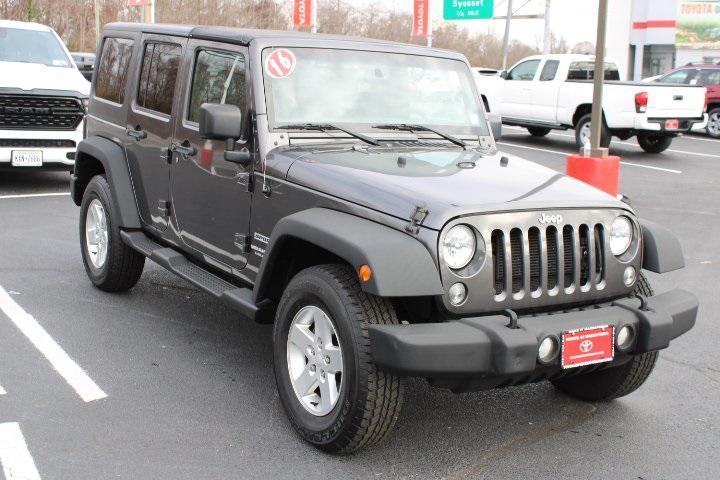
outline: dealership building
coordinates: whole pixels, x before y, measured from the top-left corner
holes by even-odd
[[[660,74],[679,66],[692,62],[703,63],[720,63],[720,0],[693,1],[681,0],[613,0],[609,2],[608,20],[607,57],[615,61],[628,80],[636,80]],[[618,28],[619,25],[627,25],[627,28]]]

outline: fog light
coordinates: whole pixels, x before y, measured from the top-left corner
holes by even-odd
[[[551,336],[546,336],[540,343],[538,350],[538,358],[541,363],[550,363],[556,356],[558,352],[558,343],[557,339]]]
[[[634,339],[634,331],[632,327],[628,325],[621,327],[618,333],[616,342],[618,349],[623,350],[628,349],[631,345]]]
[[[633,285],[636,279],[636,271],[634,267],[630,266],[629,266],[625,268],[623,276],[623,280],[625,285],[629,287],[629,286]]]
[[[454,284],[449,288],[448,293],[449,300],[452,305],[457,306],[461,304],[465,301],[467,294],[467,290],[464,284],[459,282]]]

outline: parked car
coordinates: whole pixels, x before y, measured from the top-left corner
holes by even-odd
[[[87,80],[90,81],[92,80],[92,76],[96,59],[95,53],[72,52],[71,55],[77,66],[80,71]]]
[[[714,138],[720,138],[720,64],[688,64],[656,78],[654,81],[662,84],[703,86],[707,90],[705,102],[707,106],[706,111],[708,115],[707,125],[705,131],[708,135]]]
[[[679,289],[655,296],[641,269],[662,273],[684,266],[679,242],[665,227],[639,218],[630,206],[597,189],[526,160],[498,152],[466,59],[461,54],[418,46],[337,36],[224,28],[119,23],[106,26],[90,101],[87,138],[80,143],[71,185],[72,200],[80,207],[79,226],[82,260],[89,280],[107,292],[129,291],[139,280],[147,257],[255,321],[273,324],[272,354],[279,398],[295,430],[308,442],[329,452],[349,452],[378,443],[392,430],[401,412],[404,376],[427,377],[433,385],[461,392],[549,380],[567,394],[589,401],[607,400],[631,393],[649,377],[661,349],[694,326],[699,302],[693,294]]]
[[[83,137],[83,121],[90,85],[75,66],[63,42],[51,28],[35,23],[0,20],[0,108],[0,168],[24,169],[31,168],[71,169],[74,163],[76,146]]]
[[[553,55],[529,56],[498,76],[476,76],[476,81],[489,111],[500,113],[504,124],[526,127],[532,136],[545,136],[553,129],[575,129],[576,146],[581,149],[589,143],[591,110],[593,92],[594,56],[569,54]],[[696,124],[705,125],[704,105],[705,91],[703,87],[625,82],[619,81],[621,75],[613,62],[606,63],[603,93],[603,119],[601,146],[608,147],[613,136],[624,140],[636,135],[641,148],[650,153],[659,153],[668,148],[676,135],[689,131]]]

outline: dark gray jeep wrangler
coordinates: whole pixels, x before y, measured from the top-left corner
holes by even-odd
[[[693,294],[678,289],[655,296],[641,269],[661,273],[683,267],[683,256],[676,238],[660,225],[639,220],[630,206],[589,186],[528,161],[499,153],[465,58],[455,53],[415,46],[352,38],[190,26],[109,24],[104,31],[89,108],[87,138],[78,147],[71,197],[81,208],[79,228],[84,266],[93,284],[106,291],[127,291],[139,280],[146,257],[237,309],[241,316],[273,324],[274,368],[279,395],[291,422],[305,440],[329,452],[349,452],[381,441],[397,422],[403,397],[402,376],[425,377],[434,385],[461,392],[549,380],[564,392],[585,400],[607,400],[630,393],[647,379],[661,349],[693,326],[699,305]]]

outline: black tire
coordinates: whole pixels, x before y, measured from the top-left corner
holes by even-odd
[[[630,361],[622,365],[582,375],[558,379],[551,381],[558,389],[571,396],[586,401],[607,401],[630,394],[642,385],[650,375],[656,363],[658,355],[657,351],[634,355]],[[634,291],[644,296],[653,296],[653,290],[645,276],[640,274]]]
[[[590,124],[591,120],[591,114],[589,113],[582,116],[578,121],[575,127],[575,137],[576,145],[578,149],[582,149],[584,146],[580,135],[583,128],[586,124]],[[600,147],[603,148],[608,148],[610,145],[612,136],[609,130],[603,121],[601,132]]]
[[[536,127],[527,127],[528,132],[533,136],[536,137],[543,137],[547,135],[551,130],[550,128]]]
[[[657,154],[666,150],[672,144],[673,137],[660,134],[638,134],[637,139],[638,143],[643,150],[648,153]]]
[[[720,107],[712,108],[708,113],[708,125],[706,128],[706,132],[710,137],[720,139]]]
[[[98,175],[90,181],[83,195],[81,205],[79,226],[81,253],[86,273],[94,285],[100,289],[109,292],[120,292],[128,290],[136,284],[140,277],[144,267],[145,257],[129,247],[122,241],[117,221],[118,215],[115,209],[109,184],[104,176]],[[90,261],[85,229],[87,218],[88,207],[94,199],[99,200],[106,214],[107,230],[108,236],[107,257],[104,263],[97,267]]]
[[[292,425],[304,440],[325,451],[333,453],[349,453],[378,443],[387,437],[397,423],[403,400],[403,385],[400,378],[378,369],[372,361],[372,351],[368,331],[368,324],[398,324],[398,318],[389,300],[363,293],[355,272],[349,266],[336,264],[310,267],[300,272],[290,281],[279,302],[273,334],[274,370],[280,399]],[[316,416],[306,410],[294,392],[289,373],[287,346],[290,326],[296,313],[305,306],[318,306],[331,318],[337,331],[337,340],[343,351],[343,377],[337,402],[332,410],[324,416]]]

